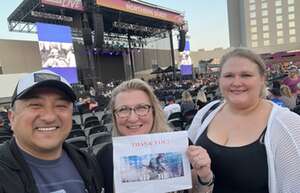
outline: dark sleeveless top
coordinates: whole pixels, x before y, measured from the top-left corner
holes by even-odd
[[[259,138],[254,142],[247,145],[242,146],[238,147],[229,147],[217,144],[210,140],[207,135],[207,128],[197,140],[196,144],[201,146],[206,149],[211,159],[211,168],[215,176],[215,180],[213,193],[268,193],[268,169],[266,151],[263,142],[264,135],[266,128],[263,132]]]

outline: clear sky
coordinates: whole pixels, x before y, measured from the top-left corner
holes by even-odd
[[[190,42],[192,50],[204,49],[208,50],[221,47],[225,48],[229,47],[228,19],[227,14],[227,0],[143,0],[145,1],[162,6],[168,8],[174,9],[185,13],[185,17],[188,22],[189,26],[189,34],[191,37]],[[28,34],[24,33],[10,32],[8,30],[7,18],[10,14],[23,0],[5,0],[5,3],[2,4],[0,8],[0,39],[10,39],[33,40],[37,39],[36,35]]]

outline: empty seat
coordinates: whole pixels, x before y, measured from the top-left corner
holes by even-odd
[[[102,124],[104,125],[108,123],[112,123],[112,114],[110,113],[106,113],[102,116],[101,121],[102,119]]]
[[[66,142],[75,146],[79,148],[88,148],[88,146],[87,141],[85,136],[81,136],[77,137],[71,138],[65,140]]]
[[[186,123],[186,124],[190,124],[192,121],[194,117],[197,112],[197,110],[195,109],[191,109],[193,110],[190,110],[183,114],[183,118]]]
[[[173,120],[168,121],[168,125],[169,124],[171,128],[173,128],[174,131],[179,131],[184,130],[184,122],[182,120],[176,119],[171,119]]]
[[[102,125],[99,125],[95,126],[91,127],[91,128],[88,135],[90,135],[96,133],[107,132],[107,130],[106,126]]]
[[[108,123],[103,125],[106,126],[107,130],[111,132],[113,127],[113,123]]]
[[[73,124],[72,126],[72,130],[75,130],[82,129],[81,126],[82,125],[77,124]]]
[[[102,132],[100,133],[95,133],[91,135],[88,136],[88,141],[90,146],[96,145],[95,141],[94,143],[95,139],[100,138],[102,138],[104,142],[104,139],[109,140],[107,139],[111,139],[111,133],[107,132]]]
[[[97,154],[98,151],[107,144],[112,142],[112,137],[110,133],[106,132],[101,135],[98,134],[98,135],[94,137],[91,143],[91,147],[94,154]]]
[[[77,129],[75,130],[71,130],[70,135],[69,133],[68,139],[71,138],[82,136],[86,137],[85,136],[85,132],[81,129]]]
[[[6,141],[11,139],[11,136],[7,135],[8,136],[2,135],[4,136],[0,136],[0,144],[5,142]]]
[[[171,127],[176,131],[181,130],[183,130],[184,124],[184,120],[182,115],[181,112],[177,112],[170,114],[170,115],[168,119],[168,122]]]
[[[171,114],[170,114],[168,118],[168,120],[176,119],[180,119],[183,120],[183,118],[181,112],[175,112]]]
[[[88,136],[90,132],[90,130],[94,128],[95,127],[102,126],[99,124],[95,125],[93,125],[89,127],[85,128],[84,127],[84,132],[86,136]]]
[[[92,126],[99,125],[101,124],[99,120],[92,120],[90,121],[89,121],[84,124],[84,128],[87,128]]]
[[[98,117],[96,116],[88,116],[90,117],[86,117],[84,121],[84,125],[85,124],[90,121],[95,121],[93,120],[99,121]]]
[[[76,120],[72,119],[72,124],[77,124]]]

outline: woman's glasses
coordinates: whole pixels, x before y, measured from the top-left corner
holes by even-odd
[[[151,105],[147,104],[139,104],[133,107],[123,106],[119,108],[114,110],[114,113],[120,118],[128,118],[133,110],[135,114],[141,117],[147,115],[152,107]]]

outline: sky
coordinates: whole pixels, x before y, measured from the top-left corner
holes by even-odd
[[[188,22],[190,39],[191,50],[195,50],[202,49],[209,50],[217,48],[229,48],[228,16],[227,18],[227,0],[144,0],[144,1],[179,11],[185,13],[185,18]],[[0,39],[28,40],[37,40],[37,35],[15,32],[9,32],[8,29],[7,18],[23,0],[6,0],[6,3],[1,5],[0,10]]]

